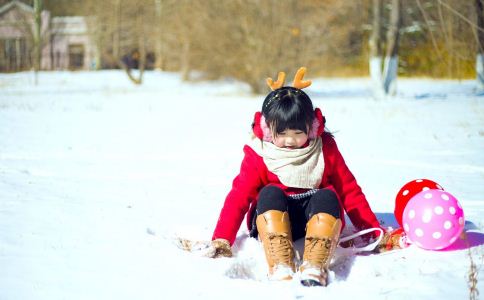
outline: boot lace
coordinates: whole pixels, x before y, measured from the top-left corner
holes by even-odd
[[[325,266],[330,258],[330,253],[332,245],[332,240],[328,238],[319,238],[309,237],[305,240],[309,241],[305,247],[305,261],[311,265],[321,267]]]
[[[291,266],[293,258],[293,248],[292,243],[288,237],[288,235],[284,233],[268,233],[267,238],[268,240],[269,252],[274,261],[275,265],[282,264]]]

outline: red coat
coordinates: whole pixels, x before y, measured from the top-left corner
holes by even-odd
[[[245,156],[242,162],[239,175],[233,181],[232,189],[227,195],[211,240],[221,237],[233,244],[243,219],[248,211],[247,224],[250,230],[251,225],[250,218],[255,209],[259,191],[265,186],[270,184],[279,187],[288,194],[295,194],[307,191],[306,189],[288,187],[282,184],[276,175],[268,170],[262,158],[250,146],[244,145]],[[371,209],[362,191],[355,178],[347,166],[332,136],[326,133],[322,135],[324,161],[325,165],[322,180],[319,188],[330,188],[338,195],[342,217],[345,211],[355,227],[361,230],[374,227],[380,228],[380,224]]]

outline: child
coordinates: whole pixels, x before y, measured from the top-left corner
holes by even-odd
[[[276,82],[269,78],[267,82],[273,91],[264,100],[261,112],[257,112],[252,126],[254,135],[250,143],[244,146],[244,156],[239,175],[234,179],[232,189],[227,196],[212,237],[212,247],[216,250],[214,256],[232,256],[231,248],[244,216],[248,212],[247,221],[251,236],[258,236],[262,242],[269,267],[268,277],[273,280],[292,280],[295,271],[293,241],[305,237],[303,261],[299,269],[301,283],[307,286],[327,285],[327,270],[344,224],[344,211],[358,229],[381,227],[350,170],[348,169],[332,135],[325,131],[325,119],[318,108],[314,109],[311,100],[302,89],[310,85],[311,81],[302,81],[306,68],[300,68],[296,74],[292,87],[283,87],[285,74],[281,71]]]

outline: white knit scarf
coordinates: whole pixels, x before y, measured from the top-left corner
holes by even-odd
[[[322,151],[322,140],[320,136],[319,138],[310,141],[308,147],[297,149],[280,148],[269,142],[262,141],[254,137],[249,145],[256,153],[262,157],[269,171],[277,175],[281,183],[289,187],[314,189],[312,188],[318,188],[321,182],[324,169],[324,157]]]

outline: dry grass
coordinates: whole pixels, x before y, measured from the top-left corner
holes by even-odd
[[[469,291],[469,299],[474,300],[479,299],[479,291],[477,286],[479,278],[478,277],[480,271],[484,263],[484,248],[478,246],[471,248],[469,241],[465,235],[465,239],[468,246],[468,255],[470,264],[469,269],[467,275],[467,279]],[[477,265],[476,263],[477,260]]]
[[[479,293],[479,291],[477,287],[478,279],[479,268],[477,266],[473,258],[473,256],[471,248],[469,248],[468,253],[470,264],[467,280],[468,280],[469,294],[469,299],[474,300],[478,299]],[[481,261],[483,256],[481,253]]]

